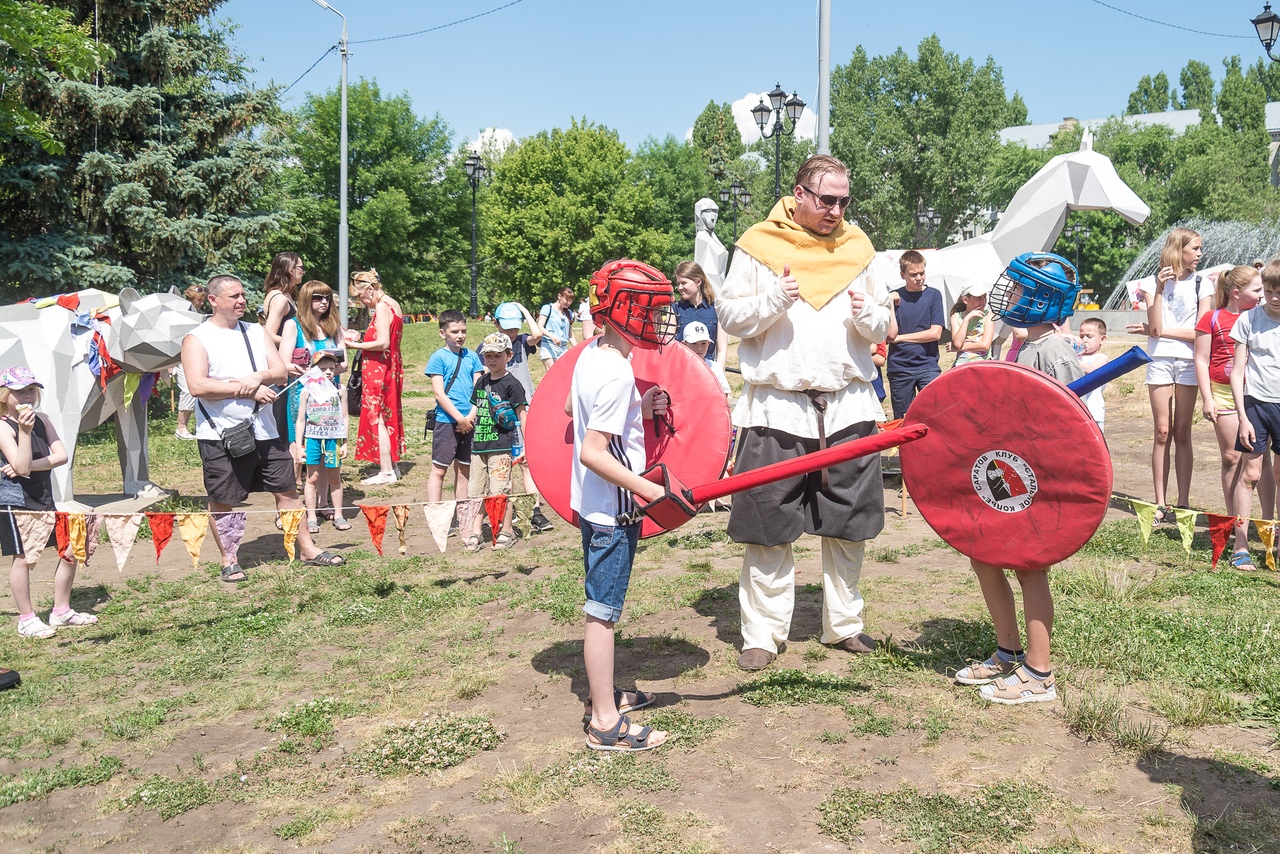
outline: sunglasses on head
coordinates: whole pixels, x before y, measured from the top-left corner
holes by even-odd
[[[831,208],[835,207],[846,208],[851,203],[852,199],[851,195],[838,196],[827,194],[819,194],[810,188],[800,185],[803,189],[816,199],[820,205],[825,208]]]

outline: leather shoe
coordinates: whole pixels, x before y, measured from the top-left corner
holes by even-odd
[[[862,654],[874,652],[876,648],[876,640],[863,632],[858,634],[827,645],[829,648],[836,649],[851,653]]]
[[[740,669],[747,671],[757,671],[765,669],[776,658],[775,654],[762,649],[755,648],[743,649],[737,663]]]

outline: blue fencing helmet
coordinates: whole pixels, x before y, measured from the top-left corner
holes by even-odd
[[[1081,287],[1075,267],[1062,257],[1049,253],[1024,253],[1013,259],[994,285],[988,302],[992,311],[1012,326],[1023,328],[1048,323],[1056,324],[1073,315],[1075,301]]]

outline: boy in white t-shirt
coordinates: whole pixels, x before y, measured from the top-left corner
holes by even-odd
[[[624,260],[607,263],[590,279],[592,316],[604,333],[584,349],[575,365],[566,411],[575,425],[570,505],[579,520],[586,573],[584,657],[590,692],[584,723],[587,747],[596,750],[631,752],[651,749],[665,742],[667,733],[632,725],[624,712],[650,705],[656,698],[650,692],[618,690],[614,683],[614,627],[622,611],[640,531],[640,523],[620,524],[619,516],[635,511],[634,495],[649,503],[664,495],[664,488],[641,477],[646,461],[642,419],[665,412],[668,402],[666,394],[655,387],[640,395],[629,358],[633,347],[649,349],[672,342],[675,330],[672,284],[657,270],[640,262]]]

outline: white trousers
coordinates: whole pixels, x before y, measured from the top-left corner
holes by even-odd
[[[768,546],[747,544],[745,550],[739,593],[743,649],[761,649],[777,654],[780,644],[788,640],[794,607],[794,562],[791,544]],[[832,644],[862,632],[864,602],[858,587],[866,543],[823,537],[821,541],[823,577],[823,631],[820,639],[823,644]]]

